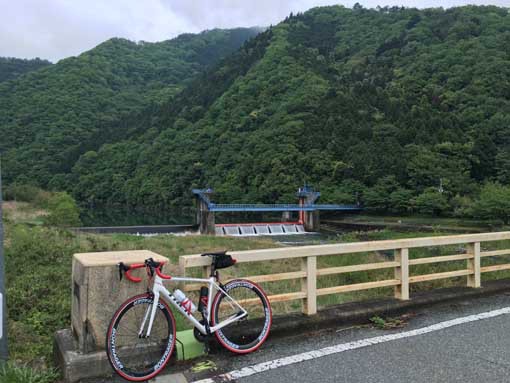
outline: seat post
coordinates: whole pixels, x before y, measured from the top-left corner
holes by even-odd
[[[209,277],[213,277],[217,274],[215,266],[215,258],[213,255],[211,258],[211,262],[210,273]]]
[[[216,277],[217,280],[219,280],[219,274],[214,265],[214,261],[213,264],[211,266],[211,270],[210,277]]]

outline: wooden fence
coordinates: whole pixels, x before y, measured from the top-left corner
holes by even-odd
[[[467,277],[467,286],[477,288],[481,286],[481,273],[510,269],[510,264],[500,264],[481,267],[481,258],[510,255],[510,250],[481,251],[481,245],[485,242],[510,240],[510,232],[496,232],[492,233],[473,234],[376,241],[334,244],[229,252],[239,263],[296,259],[301,259],[301,270],[264,275],[245,276],[255,282],[270,282],[297,279],[301,279],[301,291],[278,294],[269,296],[270,302],[280,302],[294,300],[302,300],[302,311],[306,314],[311,315],[317,312],[317,296],[393,286],[395,297],[404,300],[409,299],[409,285],[415,283],[462,276]],[[317,277],[378,269],[394,269],[394,278],[390,279],[322,288],[317,288]],[[394,259],[389,261],[317,269],[317,257],[383,251],[394,250]],[[410,276],[409,270],[411,266],[417,265],[455,261],[466,260],[466,267],[459,270],[422,275]],[[459,254],[409,259],[409,249],[443,246],[449,245],[465,245],[465,253]],[[204,275],[208,275],[209,258],[196,254],[180,256],[179,263],[181,275],[186,275],[188,268],[202,267]],[[186,291],[197,291],[201,285],[189,284],[183,287]]]

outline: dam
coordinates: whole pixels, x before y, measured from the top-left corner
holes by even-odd
[[[320,227],[319,211],[344,211],[353,212],[362,210],[361,205],[329,204],[317,204],[316,200],[320,197],[320,193],[305,185],[297,191],[296,195],[298,199],[298,204],[219,204],[212,202],[211,197],[213,193],[213,189],[193,189],[196,202],[196,223],[201,234],[239,236],[275,235],[303,234],[307,232],[317,232]],[[294,222],[244,223],[215,224],[215,212],[282,212],[284,217],[290,217],[291,212],[299,212],[299,219]]]

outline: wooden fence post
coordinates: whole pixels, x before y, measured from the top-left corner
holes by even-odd
[[[202,269],[202,278],[209,278],[211,273],[211,267],[210,265],[208,266],[203,266]]]
[[[306,272],[306,276],[301,279],[301,283],[302,291],[306,293],[306,298],[303,299],[302,308],[302,312],[307,315],[312,315],[317,313],[317,279],[316,270],[317,272],[316,257],[314,256],[307,257],[301,258],[301,270]]]
[[[408,248],[403,248],[401,249],[395,249],[395,261],[399,262],[399,266],[395,267],[395,279],[400,280],[400,284],[395,287],[394,293],[395,298],[402,300],[409,300],[409,263]]]
[[[470,287],[477,288],[481,287],[481,273],[480,250],[480,242],[471,243],[467,244],[466,249],[466,254],[472,254],[474,257],[467,260],[467,269],[473,272],[467,276],[467,286]]]
[[[179,256],[179,277],[185,277],[186,275],[186,260],[184,256]],[[186,283],[182,282],[177,285],[183,290],[184,290],[185,286],[185,284]]]

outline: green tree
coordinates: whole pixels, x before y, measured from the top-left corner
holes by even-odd
[[[74,226],[80,226],[81,224],[79,214],[79,210],[74,199],[68,194],[64,192],[57,193],[49,200],[48,205],[49,213],[44,222],[48,225],[65,227]]]
[[[388,176],[383,178],[382,178],[371,188],[367,190],[364,194],[364,198],[365,206],[371,210],[382,211],[388,211],[392,203],[390,196],[394,192],[400,188],[394,176]]]
[[[26,73],[40,69],[45,67],[51,65],[51,62],[37,58],[35,59],[20,59],[9,57],[0,57],[0,82],[14,79]]]
[[[34,185],[26,184],[13,183],[11,184],[3,190],[5,200],[9,200],[25,202],[29,202],[39,207],[45,207],[52,193],[45,191]]]
[[[510,149],[499,151],[495,158],[495,166],[497,173],[496,177],[498,181],[504,184],[510,184]]]
[[[412,200],[414,196],[414,192],[410,190],[399,187],[392,192],[389,196],[389,211],[397,213],[405,213],[409,212],[412,207]]]
[[[125,39],[113,38],[78,56],[64,59],[8,81],[1,82],[3,69],[11,60],[0,60],[0,136],[0,149],[2,153],[4,174],[7,183],[26,177],[39,186],[71,187],[72,183],[61,175],[70,173],[79,156],[90,150],[97,150],[104,144],[117,141],[129,134],[140,135],[152,127],[151,117],[139,114],[146,109],[150,113],[158,110],[161,103],[166,102],[180,92],[189,81],[237,49],[248,39],[260,32],[259,28],[237,28],[229,30],[216,29],[197,34],[183,34],[171,40],[153,43],[129,41]],[[190,105],[190,113],[196,113],[197,108]],[[45,64],[30,61],[24,64]]]
[[[475,202],[473,209],[475,216],[485,219],[500,219],[506,224],[510,224],[510,186],[504,186],[498,183],[488,182],[481,189],[479,198]]]
[[[410,179],[410,184],[419,190],[423,190],[429,187],[437,187],[441,186],[445,192],[451,195],[471,192],[473,182],[470,178],[471,162],[470,158],[471,146],[467,144],[459,144],[448,142],[444,142],[431,148],[413,145],[408,146],[407,153],[409,159],[408,166],[408,171]]]
[[[419,195],[412,200],[413,208],[420,213],[434,215],[439,215],[445,212],[450,208],[446,196],[442,193],[438,192],[436,188],[429,188]]]

